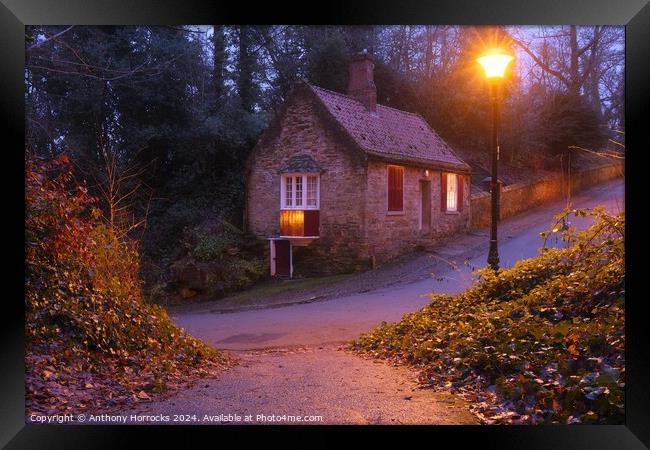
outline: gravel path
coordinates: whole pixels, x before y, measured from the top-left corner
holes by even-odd
[[[270,416],[322,416],[322,422],[309,417],[310,424],[473,424],[478,423],[463,401],[448,393],[418,388],[415,373],[404,367],[393,367],[384,362],[360,357],[331,345],[264,351],[235,352],[241,363],[218,379],[201,381],[199,385],[168,400],[147,404],[129,414],[153,415],[158,414],[177,414],[196,415],[196,421],[190,420],[189,424],[216,424],[227,423],[228,415],[239,415],[241,425],[246,415],[251,415],[251,424],[297,424],[291,417],[284,420],[273,420]]]

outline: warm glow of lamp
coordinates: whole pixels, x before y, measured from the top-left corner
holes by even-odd
[[[477,59],[478,63],[483,67],[487,78],[503,78],[507,65],[515,58],[499,49],[493,49]]]

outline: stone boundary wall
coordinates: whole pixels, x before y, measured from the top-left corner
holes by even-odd
[[[530,183],[518,183],[504,187],[501,193],[500,215],[501,219],[509,217],[528,209],[566,196],[568,188],[563,175],[559,175]],[[571,194],[624,175],[624,164],[620,162],[596,168],[571,173],[570,180],[570,190]],[[471,223],[470,228],[474,230],[489,226],[491,221],[491,196],[488,191],[471,195]]]

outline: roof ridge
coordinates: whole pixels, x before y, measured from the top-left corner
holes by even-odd
[[[404,110],[399,109],[385,105],[381,104],[377,104],[377,105],[387,109],[391,109],[398,112],[416,116],[419,117],[424,120],[420,114],[412,112]]]
[[[308,82],[305,83],[312,88],[313,88],[351,100],[356,101],[360,103],[357,99],[349,95],[334,91],[318,86],[312,84]],[[391,107],[383,104],[377,103],[377,106],[384,108],[390,109],[398,112],[413,115],[419,117],[424,120],[420,114]]]
[[[354,98],[345,94],[328,89],[318,86],[312,84],[308,82],[305,83],[311,88],[314,89],[314,88],[323,91],[350,99],[354,100]]]
[[[353,109],[348,110],[353,104],[363,108],[363,103],[351,96],[314,85],[305,80],[301,80],[316,97],[327,113],[334,121],[359,148],[367,154],[384,155],[381,157],[396,157],[406,160],[428,161],[463,169],[469,170],[470,166],[462,160],[458,153],[438,134],[422,115],[379,104],[377,109],[380,114],[355,114]],[[372,133],[377,133],[369,137],[364,134],[364,126]],[[337,105],[342,106],[348,101],[350,106],[343,109]],[[368,119],[375,115],[375,120]]]

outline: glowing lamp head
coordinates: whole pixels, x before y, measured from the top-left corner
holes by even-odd
[[[483,67],[487,78],[502,78],[504,77],[506,66],[515,58],[499,49],[493,49],[477,59],[478,63]]]

